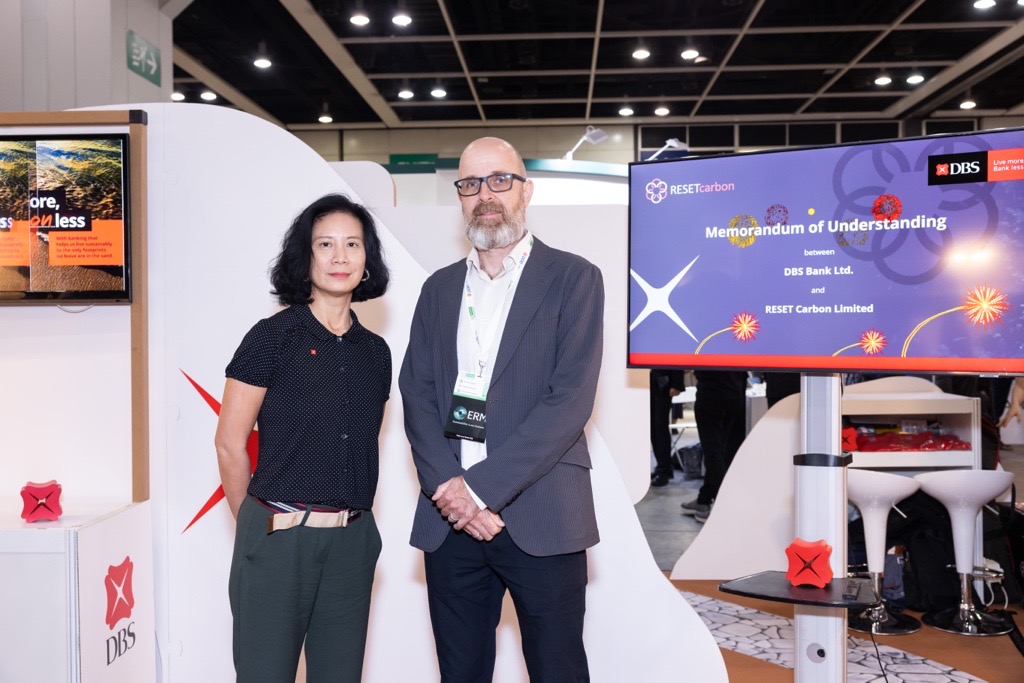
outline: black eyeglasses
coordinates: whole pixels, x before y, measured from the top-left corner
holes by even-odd
[[[484,182],[492,192],[498,193],[508,191],[512,188],[514,179],[522,182],[526,182],[526,178],[514,173],[494,173],[485,177],[468,177],[455,181],[454,184],[460,195],[468,197],[477,195],[481,190]]]

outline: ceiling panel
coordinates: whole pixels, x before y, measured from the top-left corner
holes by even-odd
[[[221,88],[219,103],[264,112],[292,129],[312,127],[325,102],[335,120],[330,126],[481,125],[540,122],[570,124],[619,122],[618,108],[629,102],[637,121],[650,118],[658,104],[669,107],[668,121],[683,125],[728,117],[765,123],[772,115],[786,121],[902,116],[947,116],[970,89],[985,115],[1016,114],[1024,78],[1024,6],[1005,0],[989,11],[976,10],[969,0],[668,0],[652,4],[626,0],[403,0],[194,0],[174,19],[175,86],[192,102],[201,88]],[[251,64],[262,42],[274,66],[260,71]],[[406,26],[395,25],[390,18],[401,5],[412,21]],[[362,27],[349,19],[361,6],[370,22]],[[448,92],[441,102],[428,93],[438,83]],[[922,84],[908,85],[906,77],[917,71],[926,78]],[[894,79],[888,86],[875,85],[875,77],[884,72]],[[631,55],[639,45],[651,53],[641,61]],[[403,86],[414,91],[412,100],[397,98]],[[700,57],[682,58],[682,50],[693,47]]]

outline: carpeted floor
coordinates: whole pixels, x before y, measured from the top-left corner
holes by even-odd
[[[731,683],[773,683],[793,680],[792,605],[725,594],[717,590],[718,581],[672,581],[708,625],[722,649]],[[917,634],[895,637],[875,637],[889,683],[1024,683],[1024,659],[1007,636],[987,638],[974,638],[949,634],[925,627]],[[848,643],[848,683],[884,681],[873,646],[866,636],[855,633]],[[1016,615],[1017,626],[1022,624],[1021,616]]]

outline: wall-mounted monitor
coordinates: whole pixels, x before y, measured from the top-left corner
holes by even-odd
[[[1024,130],[1001,130],[955,135],[630,164],[628,362],[631,367],[698,368],[915,373],[1024,373]]]
[[[131,302],[131,283],[128,166],[128,134],[0,135],[0,303],[72,303]]]

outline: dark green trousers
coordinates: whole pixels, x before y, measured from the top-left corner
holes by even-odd
[[[271,512],[247,495],[239,511],[229,582],[229,595],[233,618],[233,654],[238,683],[294,683],[300,654],[304,642],[308,683],[358,683],[361,679],[374,571],[382,546],[373,515],[367,511],[348,527],[324,529],[296,527],[267,534],[267,517]]]

